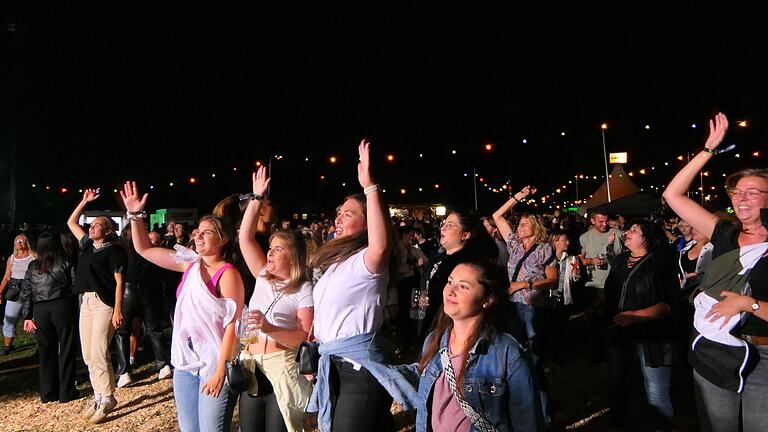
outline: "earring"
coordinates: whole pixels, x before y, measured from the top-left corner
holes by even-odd
[[[486,303],[481,306],[485,309],[488,307],[488,304]]]

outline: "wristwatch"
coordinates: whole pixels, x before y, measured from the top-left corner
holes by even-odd
[[[528,289],[533,289],[533,281],[529,280],[528,283]]]
[[[751,306],[751,311],[752,313],[756,313],[760,308],[759,301],[755,300],[755,301]]]

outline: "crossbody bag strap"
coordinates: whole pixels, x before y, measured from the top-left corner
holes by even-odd
[[[451,389],[451,390],[465,414],[471,421],[474,426],[482,432],[496,432],[496,430],[490,422],[479,412],[470,405],[457,390],[456,385],[456,381],[449,354],[447,349],[441,350],[442,369]]]
[[[522,266],[531,254],[538,248],[539,244],[533,244],[528,251],[527,250],[517,264],[512,276],[510,282],[514,282],[516,281]],[[522,248],[522,242],[521,245]]]

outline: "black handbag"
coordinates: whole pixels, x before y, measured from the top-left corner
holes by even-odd
[[[226,361],[226,377],[229,384],[229,389],[232,394],[240,394],[248,389],[248,381],[243,370],[239,357],[235,357],[232,361]]]
[[[4,296],[7,301],[14,301],[14,302],[18,301],[20,296],[21,290],[22,280],[10,279],[5,292],[5,296]]]
[[[317,374],[320,356],[319,349],[319,343],[307,340],[302,342],[298,347],[295,360],[298,364],[299,373],[303,375]]]

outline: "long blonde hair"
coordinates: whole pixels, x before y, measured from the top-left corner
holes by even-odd
[[[16,239],[21,238],[25,241],[27,245],[27,249],[28,253],[32,254],[32,250],[31,245],[29,241],[29,239],[26,235],[22,233],[23,234],[19,234],[14,237],[13,250],[13,255],[16,256],[20,250],[18,249]]]
[[[270,245],[273,239],[280,239],[285,245],[286,252],[288,252],[291,258],[289,277],[287,281],[267,272],[265,278],[269,283],[278,286],[277,291],[281,291],[285,294],[292,294],[298,291],[304,283],[310,280],[307,262],[307,244],[302,234],[294,230],[282,230],[273,234],[270,238]]]

